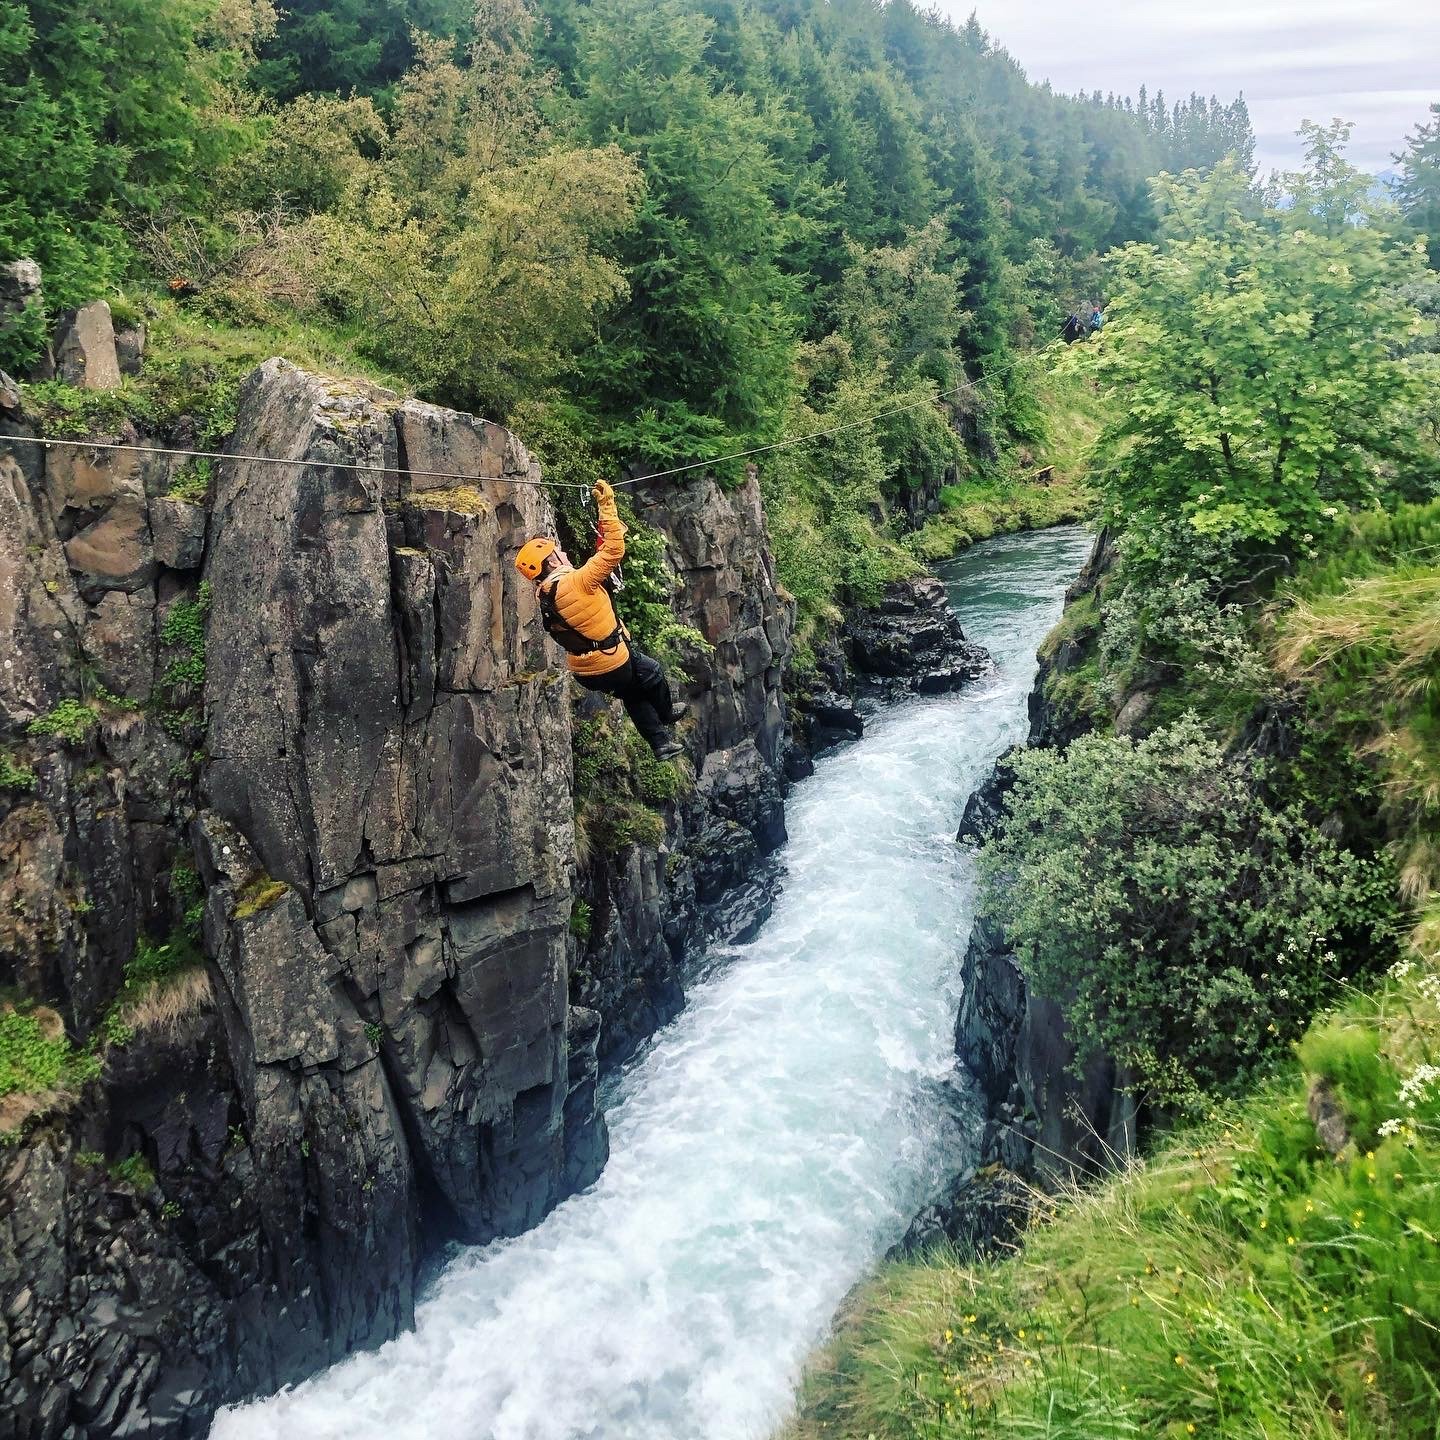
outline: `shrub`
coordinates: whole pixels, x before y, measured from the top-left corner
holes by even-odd
[[[72,698],[62,699],[49,713],[32,721],[27,728],[29,734],[37,736],[53,736],[70,745],[77,745],[86,740],[98,722],[99,712],[94,705]]]
[[[185,653],[168,666],[162,682],[167,687],[200,688],[205,682],[205,619],[211,604],[210,584],[205,580],[198,588],[194,602],[178,601],[172,605],[166,616],[160,635],[163,644],[180,646]]]
[[[636,844],[654,848],[664,842],[666,824],[658,809],[682,795],[690,781],[676,763],[658,761],[630,723],[607,712],[573,726],[576,822],[583,839],[608,854],[618,854]]]
[[[0,1097],[16,1094],[39,1094],[63,1089],[93,1077],[99,1069],[93,1055],[78,1050],[71,1044],[57,1015],[48,1009],[7,1004],[0,1008]]]
[[[982,851],[986,911],[999,920],[1034,990],[1062,1004],[1081,1065],[1102,1049],[1134,1068],[1158,1100],[1193,1105],[1197,1087],[1226,1089],[1295,1035],[1374,944],[1381,955],[1394,934],[1393,879],[1385,865],[1345,850],[1292,809],[1272,809],[1261,766],[1233,756],[1191,716],[1139,742],[1106,734],[1082,737],[1063,753],[1038,749],[1017,755],[1003,830]]]
[[[194,504],[203,504],[207,499],[213,477],[213,462],[202,457],[182,467],[172,476],[167,492],[170,497]]]
[[[22,793],[33,791],[37,783],[37,778],[33,770],[26,766],[13,761],[8,754],[0,750],[0,791],[8,791]]]
[[[593,917],[590,905],[584,900],[578,897],[573,902],[569,925],[570,933],[583,943],[590,938]]]
[[[154,1187],[156,1179],[153,1169],[141,1154],[137,1152],[109,1166],[109,1173],[115,1179],[133,1187],[139,1191],[147,1191]]]

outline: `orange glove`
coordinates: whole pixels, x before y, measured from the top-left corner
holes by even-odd
[[[614,491],[612,486],[602,479],[596,482],[592,490],[592,494],[597,504],[603,504],[614,499]]]

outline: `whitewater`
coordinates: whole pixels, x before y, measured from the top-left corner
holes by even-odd
[[[825,756],[789,799],[784,891],[754,942],[713,954],[683,1013],[610,1085],[607,1097],[612,1156],[601,1178],[521,1238],[458,1251],[427,1290],[412,1331],[268,1399],[220,1413],[211,1440],[741,1440],[768,1435],[788,1412],[801,1368],[846,1292],[897,1238],[943,1174],[957,1167],[969,1130],[955,1099],[953,1039],[957,975],[974,904],[973,861],[953,839],[967,796],[1004,749],[1022,739],[1036,652],[1089,545],[1083,532],[1071,529],[989,541],[947,566],[943,576],[969,637],[991,650],[996,669],[956,695],[911,699],[876,713],[861,741]]]

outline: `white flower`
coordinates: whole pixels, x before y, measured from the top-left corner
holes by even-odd
[[[1403,980],[1410,974],[1414,967],[1414,961],[1407,958],[1396,961],[1389,969],[1390,976],[1397,980]]]
[[[1378,1128],[1378,1134],[1382,1137],[1390,1137],[1400,1133],[1403,1127],[1402,1122],[1398,1119],[1391,1119],[1383,1122]]]
[[[1419,1101],[1425,1093],[1440,1080],[1440,1066],[1428,1065],[1419,1065],[1413,1073],[1402,1083],[1398,1098],[1401,1105],[1410,1110],[1416,1109]]]

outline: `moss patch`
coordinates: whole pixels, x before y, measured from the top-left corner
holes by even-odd
[[[462,485],[450,488],[413,491],[407,498],[409,503],[423,509],[436,510],[477,516],[489,513],[490,507],[479,489],[473,486]]]
[[[250,918],[272,907],[281,900],[290,888],[285,882],[274,879],[262,872],[249,880],[236,897],[234,919],[241,920]]]

